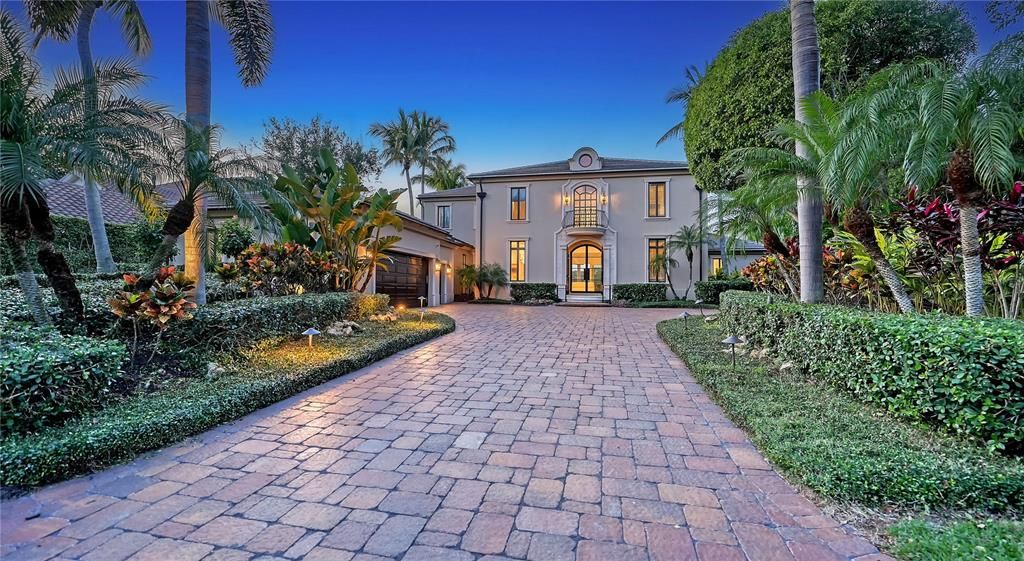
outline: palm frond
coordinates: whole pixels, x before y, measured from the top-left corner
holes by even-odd
[[[224,27],[228,34],[238,72],[244,86],[250,87],[260,84],[265,78],[270,66],[274,32],[270,6],[268,0],[216,0],[212,4],[212,15]]]
[[[151,38],[136,0],[108,0],[104,6],[120,21],[122,33],[132,52],[139,56],[145,56],[150,53],[152,46]]]

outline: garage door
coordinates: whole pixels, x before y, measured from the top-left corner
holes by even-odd
[[[386,271],[378,267],[376,281],[376,293],[389,295],[393,306],[403,305],[408,308],[420,307],[419,296],[427,296],[427,258],[398,253],[388,252],[387,254],[392,260]]]

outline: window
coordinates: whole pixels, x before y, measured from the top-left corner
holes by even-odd
[[[509,242],[509,282],[524,282],[526,279],[526,240],[514,240]]]
[[[451,207],[448,205],[441,205],[437,207],[437,226],[443,229],[451,229]]]
[[[663,238],[650,238],[648,241],[648,282],[666,282],[666,271],[657,261],[658,258],[665,255],[666,247],[666,240]]]
[[[666,183],[662,181],[650,182],[647,185],[647,217],[655,217],[662,218],[667,217],[667,209],[666,194],[667,188]]]
[[[718,257],[714,257],[711,261],[711,276],[717,276],[723,268],[723,262],[722,258]]]
[[[517,221],[523,221],[527,220],[527,187],[512,187],[510,190],[510,220]]]
[[[462,256],[462,263],[463,267],[469,266],[470,265],[469,258],[469,254],[464,253]]]
[[[599,225],[598,218],[598,208],[597,204],[598,196],[596,187],[585,185],[576,188],[573,193],[573,225],[577,227],[593,227]]]

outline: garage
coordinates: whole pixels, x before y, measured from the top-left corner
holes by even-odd
[[[376,293],[389,295],[393,306],[403,305],[408,308],[420,307],[419,296],[428,296],[427,283],[428,264],[426,258],[402,253],[388,252],[387,254],[392,260],[385,270],[379,266],[376,275]]]

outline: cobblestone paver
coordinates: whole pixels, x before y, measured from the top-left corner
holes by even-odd
[[[453,561],[523,559],[531,561],[778,561],[887,560],[871,544],[829,518],[777,474],[736,426],[730,423],[657,336],[653,325],[676,311],[628,309],[454,305],[444,309],[460,323],[457,331],[184,443],[90,477],[55,485],[2,505],[3,561],[66,559],[93,561],[259,561],[304,559],[308,561]]]

